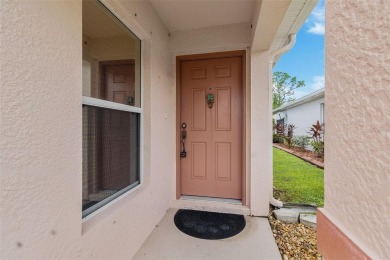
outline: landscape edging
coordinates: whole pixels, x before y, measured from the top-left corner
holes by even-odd
[[[292,150],[285,148],[274,143],[273,146],[274,147],[278,149],[282,150],[299,158],[305,161],[318,167],[319,168],[324,169],[324,164],[316,161],[311,160],[310,158],[301,156],[297,154]]]

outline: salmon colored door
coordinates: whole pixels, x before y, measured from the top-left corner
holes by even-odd
[[[105,92],[106,100],[124,104],[133,105],[134,100],[135,80],[135,73],[134,64],[130,64],[126,65],[108,65],[104,66],[105,80]]]
[[[130,177],[131,165],[122,163],[130,160],[130,134],[125,132],[129,128],[122,123],[126,122],[130,125],[129,116],[124,112],[120,112],[109,110],[103,115],[102,128],[104,139],[102,143],[104,154],[102,164],[102,189],[107,190],[119,190],[123,188],[123,183],[130,183]],[[135,73],[134,64],[108,65],[103,66],[104,80],[104,91],[106,100],[129,105],[133,105],[134,100],[135,80]],[[123,147],[124,142],[129,145]],[[122,117],[119,121],[116,117]]]
[[[186,123],[187,136],[185,140],[186,157],[181,157],[181,194],[190,195],[238,199],[242,198],[242,157],[243,150],[242,89],[242,57],[232,57],[230,58],[222,58],[186,61],[181,62],[180,74],[181,80],[180,84],[181,88],[181,124]],[[208,99],[214,101],[209,107]]]

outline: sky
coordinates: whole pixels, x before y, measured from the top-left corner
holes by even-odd
[[[295,98],[299,98],[324,87],[324,33],[325,25],[324,0],[320,0],[297,34],[297,40],[295,46],[288,52],[282,55],[278,62],[274,67],[273,71],[287,72],[291,76],[297,77],[297,80],[305,80],[305,86],[295,90]]]

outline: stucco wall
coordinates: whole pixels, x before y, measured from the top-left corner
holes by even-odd
[[[297,127],[294,130],[294,136],[303,135],[308,136],[308,133],[312,125],[321,120],[321,113],[320,104],[324,102],[324,98],[322,98],[288,109],[284,112],[287,114],[287,119],[284,124],[293,124]]]
[[[323,212],[366,253],[375,259],[390,259],[390,112],[390,1],[384,0],[360,1],[350,0],[346,1],[328,0],[326,4],[326,72],[325,121],[327,122],[325,144],[325,207]]]
[[[272,61],[270,61],[270,51],[262,52],[251,52],[251,59],[251,124],[250,128],[251,132],[250,141],[250,181],[251,185],[250,189],[251,199],[250,197],[251,214],[257,216],[267,216],[269,212],[269,202],[272,198],[272,178],[273,180],[272,169],[273,162],[272,155],[272,85],[271,81],[272,77]]]
[[[143,54],[144,138],[143,185],[130,194],[124,195],[83,221],[81,217],[81,198],[82,154],[81,150],[82,54],[81,1],[26,1],[0,1],[1,46],[0,53],[1,78],[0,171],[0,205],[1,233],[0,250],[2,258],[10,259],[21,258],[58,258],[67,259],[71,258],[130,259],[164,214],[169,207],[173,188],[174,156],[174,89],[172,69],[168,49],[168,33],[147,1],[110,1],[109,7],[132,29],[144,39]]]

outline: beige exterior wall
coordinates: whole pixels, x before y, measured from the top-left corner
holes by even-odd
[[[174,126],[175,99],[172,67],[170,62],[168,33],[147,1],[108,1],[112,10],[137,34],[143,38],[143,79],[144,138],[143,183],[136,191],[125,195],[94,213],[83,221],[81,217],[82,165],[81,115],[82,93],[82,42],[81,1],[33,1],[21,2],[15,1],[0,1],[1,43],[1,93],[0,156],[1,162],[0,205],[1,233],[0,250],[2,258],[8,259],[23,258],[40,258],[55,259],[83,258],[106,259],[131,258],[170,206],[174,180],[175,164],[174,151],[175,147]]]
[[[325,100],[326,106],[325,116],[326,130],[325,148],[326,152],[325,165],[325,206],[323,213],[369,256],[375,259],[388,259],[390,255],[390,115],[390,15],[390,2],[385,0],[359,1],[350,0],[346,1],[328,0],[326,6],[326,92]]]
[[[267,216],[269,212],[269,203],[273,196],[272,191],[273,174],[272,157],[272,101],[271,97],[272,89],[271,79],[272,71],[272,62],[269,51],[251,52],[251,116],[250,163],[250,203],[252,215],[259,216]]]

